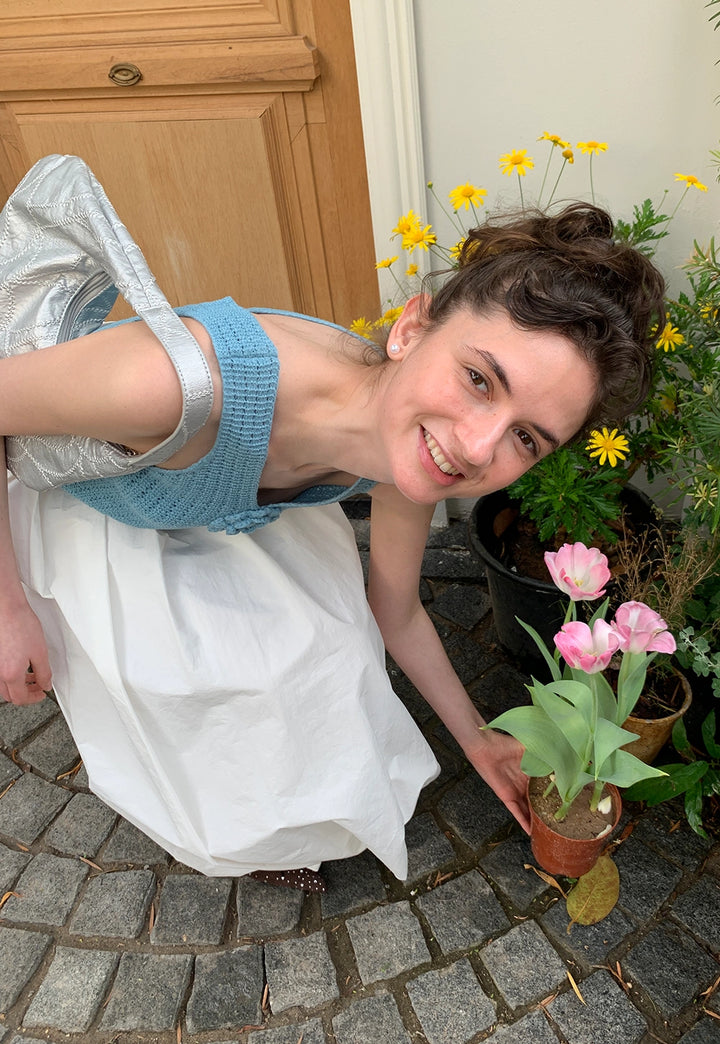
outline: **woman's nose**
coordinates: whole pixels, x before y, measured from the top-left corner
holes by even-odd
[[[492,462],[502,437],[504,426],[500,418],[489,418],[467,428],[461,437],[466,460],[475,466],[485,468]]]

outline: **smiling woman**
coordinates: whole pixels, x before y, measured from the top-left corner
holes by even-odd
[[[647,325],[662,301],[662,280],[644,257],[614,243],[609,218],[593,207],[574,207],[555,217],[534,216],[477,230],[464,249],[461,268],[435,296],[410,300],[395,322],[383,356],[335,324],[292,313],[242,308],[229,297],[172,311],[97,181],[80,159],[55,156],[39,162],[11,197],[0,219],[0,412],[12,479],[0,502],[0,697],[20,705],[40,700],[51,683],[83,757],[92,789],[181,860],[208,874],[278,873],[278,883],[314,890],[324,887],[316,873],[287,873],[370,848],[401,879],[408,869],[404,830],[420,791],[439,769],[420,732],[389,686],[383,644],[454,735],[469,760],[526,829],[529,824],[520,745],[510,737],[482,731],[483,720],[466,694],[418,597],[420,566],[434,505],[448,494],[474,496],[503,486],[608,409],[610,417],[644,390],[648,369]],[[368,606],[353,535],[336,501],[371,487],[373,501]],[[119,285],[139,318],[119,325],[103,323],[116,294]]]

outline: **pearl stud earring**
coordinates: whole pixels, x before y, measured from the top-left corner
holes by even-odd
[[[389,350],[391,354],[396,355],[400,352],[400,346],[397,344],[393,344],[389,346]]]

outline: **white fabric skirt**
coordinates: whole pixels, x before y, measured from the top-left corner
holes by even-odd
[[[382,641],[367,604],[353,532],[339,505],[288,510],[275,522],[249,535],[226,536],[198,528],[171,532],[135,529],[109,519],[59,489],[38,494],[11,480],[11,517],[17,556],[32,607],[43,624],[50,651],[55,692],[85,764],[92,791],[181,861],[208,875],[240,875],[258,869],[288,869],[351,856],[369,848],[401,880],[408,874],[404,830],[422,788],[440,771],[431,750],[388,682]]]

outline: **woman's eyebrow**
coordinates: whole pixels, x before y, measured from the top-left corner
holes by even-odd
[[[497,358],[488,350],[469,345],[468,347],[478,355],[486,364],[490,368],[507,395],[511,398],[512,394],[511,385],[505,370]],[[551,446],[553,450],[560,446],[560,442],[559,438],[549,431],[536,423],[532,423],[539,436]]]

